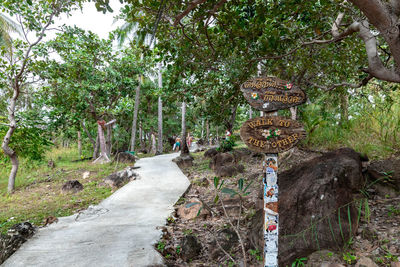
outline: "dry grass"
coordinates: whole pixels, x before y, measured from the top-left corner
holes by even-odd
[[[2,169],[0,179],[1,192],[0,199],[0,231],[4,233],[9,227],[16,223],[28,220],[36,225],[41,225],[44,219],[50,216],[58,217],[71,215],[78,211],[86,208],[90,205],[96,204],[107,197],[112,193],[111,188],[105,187],[99,185],[105,177],[115,171],[115,164],[94,165],[89,161],[72,161],[79,159],[75,149],[70,149],[63,148],[59,149],[55,149],[49,153],[46,158],[55,162],[56,167],[52,169],[47,166],[47,162],[31,164],[27,162],[21,162],[21,168],[17,178],[16,189],[14,194],[10,195],[6,194],[7,175],[5,177],[6,170]],[[62,185],[68,180],[79,180],[85,189],[77,193],[62,194],[61,189]],[[90,171],[90,176],[84,180],[82,176],[85,171]],[[124,168],[128,165],[119,163],[117,168],[119,170]]]

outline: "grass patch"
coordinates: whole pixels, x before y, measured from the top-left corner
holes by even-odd
[[[53,150],[46,155],[46,162],[38,163],[31,163],[21,160],[21,166],[16,181],[16,189],[14,194],[8,195],[6,191],[9,167],[0,171],[0,232],[5,233],[10,226],[23,221],[29,221],[38,226],[42,224],[44,219],[50,216],[58,217],[71,215],[91,205],[97,204],[102,200],[110,196],[112,192],[110,187],[99,186],[105,176],[124,168],[130,164],[119,163],[116,171],[114,163],[98,165],[91,164],[91,161],[82,161],[72,162],[79,159],[76,149],[70,148],[59,148]],[[61,186],[68,180],[79,180],[85,189],[75,194],[61,194]],[[47,166],[47,160],[51,159],[55,162],[56,167],[52,169]],[[90,176],[84,180],[82,176],[85,171],[90,171]]]

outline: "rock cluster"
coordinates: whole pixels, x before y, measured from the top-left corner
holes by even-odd
[[[238,164],[238,163],[233,154],[229,153],[217,153],[211,158],[210,165],[209,167],[214,171],[217,176],[224,177],[230,177],[236,175],[236,174],[244,172],[244,167],[242,164]]]
[[[62,193],[67,193],[71,192],[72,193],[76,193],[82,190],[83,190],[83,185],[77,180],[70,180],[72,181],[67,181],[67,182],[63,184],[62,189],[61,188]]]
[[[134,171],[135,167],[128,167],[123,170],[112,174],[108,176],[104,179],[104,183],[105,183],[114,188],[118,188],[130,181],[132,181],[138,178],[138,174]]]
[[[35,233],[36,229],[30,222],[26,222],[16,224],[9,229],[7,235],[0,235],[0,264],[2,263],[9,257],[25,242]]]

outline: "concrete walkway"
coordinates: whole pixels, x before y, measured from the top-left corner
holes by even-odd
[[[173,205],[187,189],[190,183],[187,178],[171,160],[179,155],[176,153],[141,159],[134,165],[142,168],[135,170],[141,175],[139,179],[131,182],[117,191],[98,205],[90,208],[81,214],[67,217],[59,218],[59,222],[39,230],[35,236],[27,242],[2,265],[13,267],[21,266],[49,266],[53,267],[64,266],[91,266],[100,267],[149,266],[163,264],[162,258],[153,246],[161,236],[161,231],[156,228],[165,224],[166,220],[173,210]]]

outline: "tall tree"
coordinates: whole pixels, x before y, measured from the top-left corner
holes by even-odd
[[[34,49],[42,40],[50,26],[53,22],[55,18],[63,12],[68,12],[75,7],[76,1],[68,1],[58,0],[50,2],[46,0],[32,1],[23,2],[11,0],[2,2],[2,7],[5,11],[16,15],[24,35],[24,40],[14,42],[12,52],[1,59],[0,66],[1,72],[5,73],[8,86],[12,95],[9,100],[8,111],[8,130],[3,139],[2,146],[3,152],[11,159],[12,167],[9,177],[8,186],[8,193],[13,192],[15,187],[15,181],[18,170],[19,164],[18,156],[14,150],[9,146],[11,139],[17,127],[16,114],[16,108],[18,99],[21,93],[21,89],[28,83],[29,69],[35,55],[37,57],[40,51]],[[36,39],[32,40],[28,40],[28,31],[32,31],[36,32]]]
[[[161,95],[162,85],[163,87],[162,74],[161,70],[162,66],[160,62],[158,65],[158,86],[160,91],[160,95],[158,97],[158,141],[157,150],[156,154],[162,154],[163,152],[163,110],[162,112],[163,107]]]
[[[181,152],[181,156],[189,153],[189,149],[187,145],[187,137],[186,120],[186,103],[184,99],[182,102],[182,129],[181,134],[182,138],[182,142],[181,146],[182,146]]]

